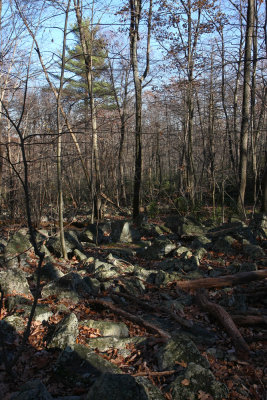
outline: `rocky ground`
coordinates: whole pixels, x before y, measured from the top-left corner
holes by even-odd
[[[238,221],[214,227],[210,221],[200,223],[191,218],[169,216],[157,221],[143,221],[139,227],[121,218],[92,225],[83,220],[66,227],[65,236],[69,260],[62,260],[59,239],[54,228],[48,225],[37,230],[37,239],[45,258],[41,271],[41,295],[36,308],[28,343],[12,370],[7,373],[7,364],[15,357],[20,346],[36,289],[38,260],[33,251],[26,229],[2,229],[0,242],[1,258],[0,281],[2,298],[1,313],[0,391],[4,400],[59,399],[63,400],[102,399],[116,400],[205,399],[266,399],[266,372],[267,308],[266,283],[267,217],[259,214],[248,224]],[[221,278],[229,275],[237,278],[233,281],[222,282]],[[204,308],[203,297],[212,306]],[[218,319],[216,313],[226,312]],[[203,278],[210,283],[203,286]],[[213,304],[218,307],[213,314]]]

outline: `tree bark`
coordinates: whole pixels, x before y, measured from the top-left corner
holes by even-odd
[[[133,72],[135,91],[135,166],[134,183],[133,206],[133,219],[137,220],[139,215],[141,183],[142,175],[142,83],[149,71],[150,44],[152,9],[152,0],[149,2],[148,25],[147,42],[146,63],[146,67],[142,76],[139,75],[138,66],[138,52],[139,30],[139,25],[141,17],[142,0],[130,0],[130,11],[131,15],[130,28],[130,56]]]
[[[90,44],[87,42],[84,30],[83,22],[81,14],[81,5],[80,0],[74,0],[74,5],[75,9],[78,28],[79,29],[80,39],[83,55],[86,68],[86,74],[87,88],[90,102],[91,122],[92,134],[93,154],[95,173],[95,182],[94,199],[93,197],[94,204],[93,208],[95,212],[95,215],[98,221],[102,216],[101,188],[101,179],[99,157],[98,142],[97,123],[97,119],[96,108],[93,90],[93,62],[92,49],[94,38],[93,21],[91,21],[91,32]],[[92,177],[91,181],[93,186],[93,170],[92,173]],[[92,214],[92,220],[93,218],[93,212]]]
[[[243,97],[242,110],[241,134],[240,135],[240,181],[239,186],[238,205],[239,209],[244,211],[245,201],[245,196],[247,176],[248,148],[249,127],[250,121],[250,107],[251,85],[251,54],[253,38],[254,26],[254,0],[248,0],[246,33],[245,42],[244,69]]]
[[[219,321],[231,338],[239,356],[243,356],[247,357],[250,350],[248,346],[240,332],[233,321],[231,317],[224,309],[224,308],[217,304],[213,303],[208,300],[204,294],[199,292],[196,297],[198,303],[204,310],[209,312],[213,317]]]
[[[264,171],[262,179],[262,194],[261,211],[266,214],[267,214],[267,152],[266,150],[265,157],[265,162]]]
[[[120,137],[118,157],[118,172],[117,195],[117,205],[120,206],[120,202],[124,207],[126,204],[126,193],[124,179],[124,169],[123,162],[124,146],[126,130],[127,122],[127,114],[128,92],[128,88],[129,72],[130,68],[129,65],[124,66],[121,81],[121,85],[125,87],[121,95],[123,99],[120,105],[119,97],[115,83],[113,67],[109,58],[109,64],[110,74],[113,91],[114,96],[120,119],[121,126],[120,127]]]
[[[60,109],[61,95],[63,87],[64,76],[65,64],[65,58],[66,42],[67,32],[68,16],[70,4],[70,0],[68,2],[67,8],[65,12],[65,22],[63,38],[63,42],[62,57],[61,68],[60,85],[58,90],[57,103],[57,176],[58,192],[59,214],[60,241],[62,254],[64,259],[67,259],[67,253],[64,234],[63,216],[64,206],[63,196],[62,181],[62,159],[61,155],[62,147],[62,137],[61,116]]]
[[[135,315],[129,313],[117,307],[111,303],[107,301],[96,299],[89,299],[86,301],[90,304],[100,305],[105,308],[107,308],[111,310],[115,313],[122,316],[127,319],[135,323],[143,326],[146,328],[150,331],[155,332],[161,336],[161,337],[166,339],[170,339],[170,335],[166,332],[152,324]],[[115,295],[111,295],[114,296],[115,298]]]
[[[243,284],[248,283],[252,281],[261,280],[267,278],[267,269],[249,272],[245,272],[239,273],[232,275],[226,275],[221,277],[213,278],[206,278],[193,280],[181,281],[176,281],[176,285],[181,289],[187,289],[210,288],[218,288],[238,285],[239,284]]]
[[[233,320],[237,325],[246,326],[260,325],[263,324],[267,325],[267,316],[249,315],[232,315],[232,318]]]

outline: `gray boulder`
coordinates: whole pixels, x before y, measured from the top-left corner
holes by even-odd
[[[228,235],[232,236],[238,234],[242,229],[246,227],[244,223],[243,222],[239,220],[239,221],[227,223],[225,223],[219,226],[217,226],[209,230],[207,236],[211,238],[223,237],[224,236]]]
[[[194,343],[191,339],[184,335],[177,335],[170,340],[166,345],[159,350],[158,355],[158,360],[159,366],[161,370],[169,369],[173,369],[177,365],[177,361],[182,362],[188,363],[193,362],[201,365],[206,368],[209,368],[209,363],[206,358],[202,356]]]
[[[113,364],[94,352],[91,348],[80,344],[75,344],[71,346],[68,346],[61,352],[54,368],[54,371],[58,379],[68,384],[88,384],[93,383],[98,376],[104,373],[108,373],[117,374],[121,373],[121,370]]]
[[[31,300],[19,295],[15,295],[13,296],[8,296],[6,299],[5,304],[8,311],[11,312],[16,308],[25,305],[30,306],[32,305],[32,301]]]
[[[134,268],[133,275],[142,280],[144,280],[149,282],[153,281],[151,279],[151,275],[154,276],[156,275],[158,271],[155,269],[156,270],[146,269],[141,267],[137,265]]]
[[[197,270],[199,265],[199,259],[194,256],[189,257],[191,258],[183,257],[179,259],[174,258],[165,260],[157,264],[158,268],[162,270],[170,273],[175,272],[180,272],[180,271],[184,272],[188,272]]]
[[[48,320],[53,314],[49,307],[45,306],[47,305],[37,304],[34,315],[33,320],[39,322],[48,321]],[[32,307],[31,305],[22,304],[20,307],[19,314],[22,315],[24,316],[22,317],[29,317]]]
[[[171,273],[169,273],[164,271],[160,271],[154,275],[154,277],[152,273],[149,277],[149,280],[146,280],[150,283],[154,283],[154,284],[159,286],[161,285],[165,285],[176,280],[181,280],[181,279],[184,275],[177,272]]]
[[[161,392],[150,382],[144,378],[139,379],[133,377],[129,375],[115,374],[103,374],[97,379],[90,389],[86,397],[86,400],[138,400],[163,400],[164,398]]]
[[[236,272],[246,272],[255,271],[259,268],[258,267],[256,263],[252,263],[247,262],[240,264],[240,268],[239,271]]]
[[[24,272],[18,269],[8,269],[8,270],[0,272],[0,284],[2,289],[5,294],[11,294],[12,292],[16,292],[16,294],[22,294],[31,295],[31,294],[27,280]]]
[[[116,221],[111,224],[111,240],[114,242],[131,243],[135,241],[139,241],[141,239],[141,235],[139,231],[132,226],[134,225],[129,222],[121,221]]]
[[[12,396],[10,400],[53,400],[53,398],[47,390],[44,384],[38,379],[36,379],[28,382],[22,386],[19,393]]]
[[[221,252],[229,255],[236,254],[236,252],[233,247],[235,240],[232,236],[226,235],[228,236],[220,237],[218,238],[212,247],[212,250],[217,252]]]
[[[260,237],[266,239],[267,235],[267,214],[261,213],[257,214],[255,214],[249,225],[249,226],[253,231],[255,235]]]
[[[125,292],[125,290],[130,293],[137,296],[145,294],[146,288],[142,280],[138,279],[134,279],[121,277],[120,280],[120,281],[122,284],[122,286],[120,286],[120,290],[121,292]]]
[[[139,255],[147,259],[162,258],[165,256],[169,255],[172,251],[176,249],[176,244],[171,242],[169,239],[156,239],[151,246],[144,249],[140,249],[138,252]]]
[[[130,344],[134,344],[136,346],[141,344],[145,344],[145,343],[147,339],[146,337],[133,337],[121,338],[109,336],[105,337],[92,338],[86,339],[86,345],[92,349],[98,349],[99,352],[106,352],[110,349],[118,349],[120,354],[129,355],[131,354],[131,350],[129,350],[129,346]]]
[[[175,233],[176,233],[181,237],[183,238],[188,237],[195,237],[202,236],[205,234],[206,228],[203,226],[198,222],[192,218],[190,218],[173,216],[167,218],[165,225],[169,228]]]
[[[65,232],[64,236],[65,238],[65,242],[67,254],[69,255],[73,254],[74,249],[78,249],[78,250],[82,251],[83,249],[79,241],[76,233],[75,232],[69,231],[70,232]],[[63,255],[61,249],[60,237],[52,237],[47,241],[46,246],[50,252],[57,256],[58,257],[62,257]]]
[[[243,250],[244,254],[253,259],[257,259],[260,258],[265,257],[265,253],[263,249],[258,245],[248,244],[244,244],[243,246]]]
[[[200,236],[196,238],[195,238],[191,244],[191,247],[194,249],[205,248],[209,248],[211,243],[211,240],[205,236]]]
[[[90,328],[98,329],[101,335],[102,336],[107,337],[116,337],[125,338],[129,336],[129,332],[126,324],[125,324],[121,322],[117,323],[109,321],[84,320],[81,324]]]
[[[98,226],[95,224],[89,224],[84,231],[80,232],[78,232],[78,237],[81,242],[85,242],[94,243],[98,244],[102,242],[104,237],[104,233],[102,229]]]
[[[64,275],[62,271],[60,271],[60,269],[56,267],[55,263],[53,261],[52,257],[48,257],[45,259],[46,263],[42,266],[41,271],[41,276],[40,274],[41,279],[47,282],[55,280],[60,278]]]
[[[29,239],[29,235],[28,235],[26,230],[22,229],[14,234],[8,242],[5,248],[5,255],[7,259],[17,254],[23,253],[29,250],[32,246],[32,245]]]
[[[83,279],[84,282],[89,289],[92,295],[98,295],[100,291],[100,287],[101,285],[99,280],[98,279],[87,276],[86,275]]]
[[[0,253],[4,253],[5,248],[7,244],[7,241],[5,239],[1,238],[0,239]]]
[[[74,249],[74,254],[77,260],[82,262],[87,260],[88,258],[88,256],[84,253],[81,251],[77,249]]]
[[[25,321],[23,318],[16,315],[11,315],[6,317],[2,320],[0,320],[0,326],[3,334],[8,336],[10,335],[12,336],[15,332],[19,333],[18,332],[24,331],[25,327]]]
[[[199,397],[202,393],[211,395],[214,400],[220,400],[224,399],[228,397],[228,391],[227,387],[223,384],[217,381],[211,371],[207,369],[202,366],[195,363],[189,363],[188,367],[186,368],[185,372],[182,376],[178,376],[171,385],[172,396],[173,400],[197,400],[201,397]]]
[[[76,316],[73,312],[65,317],[57,325],[54,333],[51,339],[48,344],[47,348],[58,348],[63,349],[67,346],[69,346],[74,345],[79,332],[78,329],[78,321]]]
[[[112,264],[103,262],[97,259],[96,258],[94,265],[94,277],[100,281],[100,282],[110,279],[118,277],[121,273],[120,268],[116,267]]]
[[[79,300],[79,296],[83,296],[83,294],[92,294],[92,289],[88,286],[86,282],[78,273],[71,272],[51,282],[44,286],[41,293],[43,297],[47,297],[52,295],[56,295],[59,300],[65,298],[70,300],[76,304]]]

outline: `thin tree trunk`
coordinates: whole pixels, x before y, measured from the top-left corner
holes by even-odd
[[[208,120],[208,129],[209,135],[208,133],[209,141],[209,152],[210,168],[212,185],[211,188],[212,195],[213,215],[215,220],[216,212],[215,191],[216,187],[215,172],[215,159],[214,136],[214,103],[213,80],[213,51],[211,54],[211,59],[210,86],[210,97],[209,101]]]
[[[243,337],[233,321],[230,315],[225,311],[223,307],[217,304],[213,303],[208,300],[204,294],[199,291],[196,297],[198,303],[203,309],[207,311],[215,318],[219,321],[231,338],[239,356],[247,357],[249,353],[249,348]]]
[[[239,141],[238,139],[239,135],[238,126],[238,118],[239,104],[238,91],[240,84],[241,73],[242,59],[242,46],[243,42],[242,25],[241,26],[241,35],[239,47],[239,52],[238,65],[236,77],[234,93],[233,112],[233,127],[234,143],[235,161],[237,166],[239,165],[240,161]],[[242,22],[242,17],[241,20]]]
[[[177,281],[176,284],[180,289],[188,289],[209,288],[213,288],[230,287],[235,285],[249,283],[252,281],[263,280],[267,278],[267,270],[257,270],[259,271],[245,272],[239,273],[232,275],[226,275],[221,277],[213,278],[203,278],[194,280],[182,281]]]
[[[196,24],[194,38],[192,35],[193,28],[192,17],[192,7],[191,0],[188,0],[187,6],[184,5],[187,14],[188,32],[188,39],[187,50],[185,50],[185,55],[187,58],[187,72],[188,84],[187,101],[188,123],[187,153],[186,155],[187,159],[187,178],[188,192],[191,203],[194,205],[196,188],[195,187],[196,181],[195,176],[195,172],[193,160],[193,129],[194,107],[193,91],[194,73],[194,66],[196,47],[197,47],[199,30],[201,13],[201,8],[197,9],[198,17]]]
[[[114,80],[113,68],[109,58],[109,64],[111,81],[115,100],[120,118],[121,125],[120,130],[120,137],[118,157],[118,169],[117,192],[117,205],[120,206],[120,202],[122,205],[126,205],[126,193],[124,179],[124,169],[123,162],[124,146],[126,130],[127,114],[128,89],[129,68],[127,66],[124,70],[123,77],[122,75],[121,83],[124,87],[123,94],[123,98],[122,105],[120,105],[119,99],[117,91]]]
[[[244,67],[244,80],[243,93],[242,116],[241,128],[240,143],[240,179],[239,188],[238,205],[239,209],[244,211],[245,201],[245,195],[247,179],[248,145],[249,130],[250,118],[250,106],[251,84],[251,57],[252,43],[254,28],[254,0],[248,0],[246,33],[245,44]]]
[[[28,23],[26,19],[21,11],[17,0],[16,1],[17,8],[20,15],[30,35],[33,39],[35,44],[35,49],[38,55],[40,63],[42,67],[44,74],[49,86],[55,97],[57,99],[58,95],[57,91],[52,82],[50,78],[42,57],[37,40],[34,34],[30,28]],[[60,103],[60,111],[63,117],[76,149],[79,157],[86,180],[89,190],[91,189],[91,182],[88,173],[86,165],[76,136],[73,130],[62,105]]]
[[[262,179],[262,194],[261,211],[266,214],[267,214],[267,152],[266,150],[265,157],[265,162],[264,171]]]
[[[149,2],[148,25],[147,42],[146,63],[146,67],[142,76],[139,76],[138,65],[138,55],[139,27],[141,12],[142,0],[130,0],[130,10],[131,14],[130,31],[130,52],[131,64],[133,71],[135,91],[135,166],[134,183],[133,206],[133,219],[137,221],[139,214],[140,198],[140,194],[142,174],[142,83],[149,71],[150,44],[152,11],[152,0]]]
[[[159,191],[161,190],[162,180],[162,171],[161,167],[160,148],[160,129],[158,123],[156,126],[156,155],[155,153],[156,159],[156,178],[157,182],[159,185]]]
[[[258,134],[256,127],[256,115],[255,111],[256,99],[256,76],[257,68],[258,46],[258,25],[257,6],[257,2],[255,2],[255,24],[253,38],[253,67],[252,71],[251,92],[251,146],[252,160],[252,164],[254,179],[253,197],[254,199],[254,207],[256,206],[257,198],[257,186],[258,176],[257,159],[256,155],[257,139]]]
[[[228,140],[228,145],[230,158],[232,166],[236,179],[236,181],[238,180],[237,175],[237,166],[236,164],[237,160],[235,160],[233,148],[233,142],[230,128],[229,119],[226,103],[225,98],[225,89],[226,91],[225,84],[225,49],[224,40],[223,27],[220,27],[220,33],[222,44],[221,52],[222,66],[222,76],[221,89],[222,103],[226,121],[226,133]]]
[[[60,110],[61,96],[63,85],[64,78],[65,62],[66,38],[67,34],[68,16],[70,4],[70,0],[68,0],[68,4],[65,13],[65,22],[63,40],[62,58],[61,67],[60,85],[58,90],[57,103],[57,173],[58,195],[59,215],[59,219],[60,241],[62,254],[64,259],[67,259],[67,253],[64,234],[63,216],[64,206],[63,198],[62,177],[62,159],[61,155],[62,149],[62,138],[61,115]]]
[[[96,108],[93,90],[93,59],[92,50],[94,38],[94,31],[93,22],[91,19],[91,28],[90,35],[91,33],[90,43],[86,40],[86,36],[84,30],[83,22],[81,14],[82,3],[78,0],[74,0],[74,4],[78,28],[79,29],[80,39],[84,60],[86,68],[86,74],[87,88],[90,101],[91,122],[92,134],[92,140],[94,161],[95,175],[94,205],[94,213],[98,221],[102,217],[101,196],[101,181],[100,166],[99,157],[98,142],[97,123],[97,119]],[[92,172],[92,179],[93,177],[93,170]],[[92,217],[93,219],[93,212]]]

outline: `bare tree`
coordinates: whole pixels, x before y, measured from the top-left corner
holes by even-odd
[[[27,218],[27,223],[30,237],[30,241],[33,247],[35,253],[38,258],[37,275],[37,283],[32,306],[26,327],[23,336],[22,343],[14,359],[10,361],[6,359],[6,368],[8,373],[12,374],[12,369],[21,355],[28,340],[30,333],[31,326],[38,300],[41,294],[40,284],[41,270],[42,265],[45,254],[41,252],[37,242],[32,221],[32,197],[29,188],[29,172],[26,148],[26,141],[29,137],[22,127],[23,120],[25,117],[26,104],[27,100],[29,79],[32,53],[34,45],[34,41],[33,40],[30,52],[24,83],[24,91],[20,113],[17,119],[10,113],[8,107],[2,99],[1,100],[2,109],[3,109],[2,113],[12,126],[16,133],[19,139],[19,144],[23,165],[23,175],[21,175],[19,171],[9,158],[9,160],[12,168],[20,182],[23,188],[24,194],[25,206]]]
[[[80,36],[80,41],[83,55],[86,69],[86,74],[87,88],[89,97],[90,105],[91,119],[91,123],[93,143],[93,150],[92,154],[93,158],[92,167],[94,164],[95,172],[95,185],[93,179],[93,170],[92,172],[91,187],[94,201],[93,204],[93,209],[97,218],[98,219],[102,217],[101,198],[101,181],[99,157],[98,141],[97,124],[97,117],[95,101],[94,97],[94,93],[93,64],[93,54],[92,54],[94,38],[94,34],[95,30],[93,24],[93,16],[94,0],[92,6],[92,11],[90,23],[90,41],[86,40],[85,28],[82,17],[82,0],[73,0],[74,4],[77,22],[78,27]],[[94,216],[94,212],[92,212],[92,223]]]
[[[255,4],[254,0],[248,0],[247,14],[246,29],[245,46],[244,63],[244,75],[243,92],[242,115],[240,142],[240,181],[239,186],[238,207],[244,210],[247,175],[248,149],[249,126],[250,122],[251,82],[251,53],[253,40],[254,24],[254,19]]]
[[[125,142],[126,130],[127,125],[129,117],[128,113],[129,81],[130,65],[128,61],[123,58],[121,60],[120,66],[122,70],[120,70],[120,90],[116,86],[114,68],[110,58],[109,59],[109,67],[110,75],[112,86],[113,93],[115,100],[117,109],[119,114],[120,122],[120,138],[119,143],[118,162],[117,193],[117,204],[126,205],[126,194],[124,178],[124,171],[123,158]]]
[[[133,205],[133,219],[136,221],[139,215],[140,194],[142,175],[142,83],[149,73],[150,61],[150,45],[151,31],[152,9],[152,0],[149,1],[148,22],[146,54],[146,65],[143,73],[140,77],[139,70],[138,54],[139,30],[140,22],[142,14],[142,0],[130,0],[130,56],[133,72],[135,91],[135,169],[134,182]]]
[[[67,252],[65,242],[63,220],[63,216],[64,204],[63,200],[62,179],[62,164],[61,160],[62,142],[62,137],[61,114],[60,108],[61,96],[63,87],[65,67],[65,60],[66,42],[68,22],[68,17],[71,0],[68,0],[67,7],[65,11],[65,23],[63,37],[62,53],[61,68],[60,83],[58,91],[57,100],[57,134],[58,138],[57,139],[57,170],[58,192],[59,214],[60,241],[61,245],[61,249],[64,259],[67,259]]]

